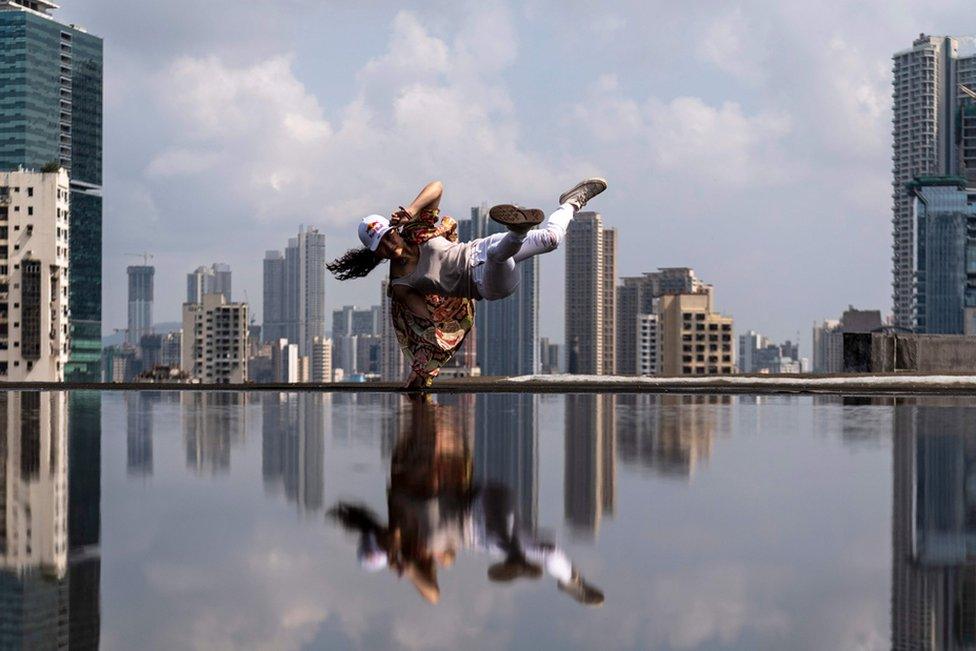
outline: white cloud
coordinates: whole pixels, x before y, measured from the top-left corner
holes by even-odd
[[[395,18],[388,52],[366,63],[357,76],[359,92],[348,104],[338,110],[333,124],[312,92],[296,76],[291,56],[279,56],[253,65],[234,65],[214,57],[180,59],[158,78],[159,98],[169,118],[173,146],[152,159],[146,171],[151,177],[211,171],[220,187],[232,189],[227,199],[261,219],[347,222],[358,212],[390,211],[408,200],[424,181],[450,173],[457,191],[470,198],[532,190],[550,196],[559,190],[553,166],[520,146],[519,129],[507,94],[493,78],[513,61],[513,48],[483,44],[515,41],[506,11],[481,10],[458,33],[451,46],[431,34],[412,12],[400,12]]]
[[[720,186],[743,187],[761,187],[783,182],[788,172],[787,160],[783,148],[785,138],[791,134],[792,122],[786,113],[769,111],[748,116],[737,102],[726,102],[714,107],[698,97],[678,97],[668,100],[651,98],[642,103],[622,95],[615,76],[607,75],[600,79],[592,93],[573,107],[573,120],[578,127],[592,133],[598,144],[623,146],[625,159],[649,178],[668,177],[670,188],[676,179],[690,188],[698,184],[702,178]]]
[[[764,54],[767,50],[764,46],[762,37],[756,33],[755,26],[748,21],[740,5],[720,15],[714,18],[706,25],[701,35],[695,39],[698,41],[697,54],[700,59],[742,80],[753,83],[758,83],[764,78]]]

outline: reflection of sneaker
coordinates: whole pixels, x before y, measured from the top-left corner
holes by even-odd
[[[573,576],[569,583],[557,582],[558,588],[570,596],[580,604],[591,606],[599,606],[603,604],[605,599],[603,592],[597,588],[586,583],[579,574],[574,572]]]
[[[582,209],[589,200],[606,190],[608,186],[606,179],[594,177],[582,181],[572,188],[561,195],[558,201],[559,205],[570,203],[578,210]]]
[[[500,204],[492,207],[489,212],[489,217],[494,221],[503,225],[516,232],[525,233],[533,227],[541,223],[544,219],[544,213],[538,209],[532,209],[510,204]]]
[[[509,559],[503,562],[495,564],[489,567],[488,572],[489,579],[494,582],[510,582],[519,578],[523,578],[538,579],[542,574],[542,568],[523,559]]]

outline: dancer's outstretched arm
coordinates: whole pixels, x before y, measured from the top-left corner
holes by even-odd
[[[435,180],[427,184],[410,205],[406,207],[406,211],[412,216],[416,216],[425,209],[435,210],[439,207],[439,203],[443,192],[443,184],[439,181]]]

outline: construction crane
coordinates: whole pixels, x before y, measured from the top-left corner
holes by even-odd
[[[959,84],[959,89],[966,95],[972,99],[976,100],[976,91],[975,91],[963,84]]]
[[[149,266],[149,261],[153,259],[154,255],[147,252],[141,253],[126,253],[125,256],[133,257],[142,258],[145,266]]]

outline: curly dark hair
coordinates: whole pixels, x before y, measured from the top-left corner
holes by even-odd
[[[351,249],[325,266],[340,281],[356,278],[365,277],[384,260],[377,256],[369,249],[365,247]]]

